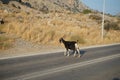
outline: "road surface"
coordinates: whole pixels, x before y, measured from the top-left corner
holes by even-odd
[[[63,56],[63,52],[56,53],[44,55],[37,55],[26,57],[21,57],[6,59],[0,60],[0,80],[120,80],[120,44],[116,44],[116,45],[107,46],[103,47],[92,48],[86,49],[81,49],[81,51],[82,57],[78,58],[79,57],[73,57],[73,55],[72,55],[69,57]]]

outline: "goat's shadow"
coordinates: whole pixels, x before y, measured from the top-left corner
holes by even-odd
[[[81,57],[87,52],[84,50],[79,50]],[[74,54],[74,51],[71,50],[70,53],[71,55]],[[78,54],[78,53],[77,52],[77,54]]]
[[[87,52],[84,50],[80,50],[81,57]]]
[[[111,79],[114,80],[120,80],[120,78],[114,77],[116,78]]]

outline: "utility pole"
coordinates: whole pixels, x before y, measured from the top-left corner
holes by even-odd
[[[105,0],[103,0],[103,9],[102,22],[102,33],[101,31],[102,35],[102,41],[104,37],[104,19],[105,7]]]

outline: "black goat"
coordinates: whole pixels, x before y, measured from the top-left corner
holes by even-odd
[[[63,43],[66,49],[66,53],[65,51],[64,55],[67,56],[65,55],[70,56],[69,50],[73,50],[74,51],[74,55],[75,57],[78,52],[80,58],[80,55],[81,57],[78,45],[76,41],[66,41],[62,38],[60,38],[59,41],[61,43]]]

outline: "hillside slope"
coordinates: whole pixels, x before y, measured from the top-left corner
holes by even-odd
[[[87,9],[87,6],[86,6],[80,2],[78,1],[80,0],[27,0],[29,1],[24,0],[29,3],[30,3],[32,7],[38,10],[44,10],[42,9],[47,8],[49,12],[50,11],[56,11],[69,10],[73,12],[79,12],[85,9]]]
[[[67,40],[79,40],[79,42],[80,46],[91,45],[102,44],[115,43],[119,43],[120,41],[120,35],[119,37],[120,31],[119,32],[120,24],[120,19],[115,17],[110,17],[112,16],[105,15],[105,22],[107,25],[105,32],[105,37],[103,41],[101,38],[101,25],[102,15],[98,12],[93,12],[91,11],[86,13],[82,12],[87,9],[88,9],[85,5],[81,3],[78,5],[72,4],[70,5],[71,0],[22,0],[22,2],[20,2],[12,0],[7,4],[2,4],[4,3],[0,2],[0,18],[2,18],[5,22],[5,23],[1,25],[5,27],[0,31],[6,32],[4,33],[8,35],[8,36],[12,34],[13,35],[17,36],[17,40],[19,38],[21,38],[26,41],[29,41],[36,44],[43,45],[52,45],[56,46],[60,45],[59,43],[59,39],[60,37],[64,37]],[[111,25],[113,25],[109,28],[107,27]],[[3,35],[5,34],[0,34]],[[74,0],[76,1],[78,0]]]

